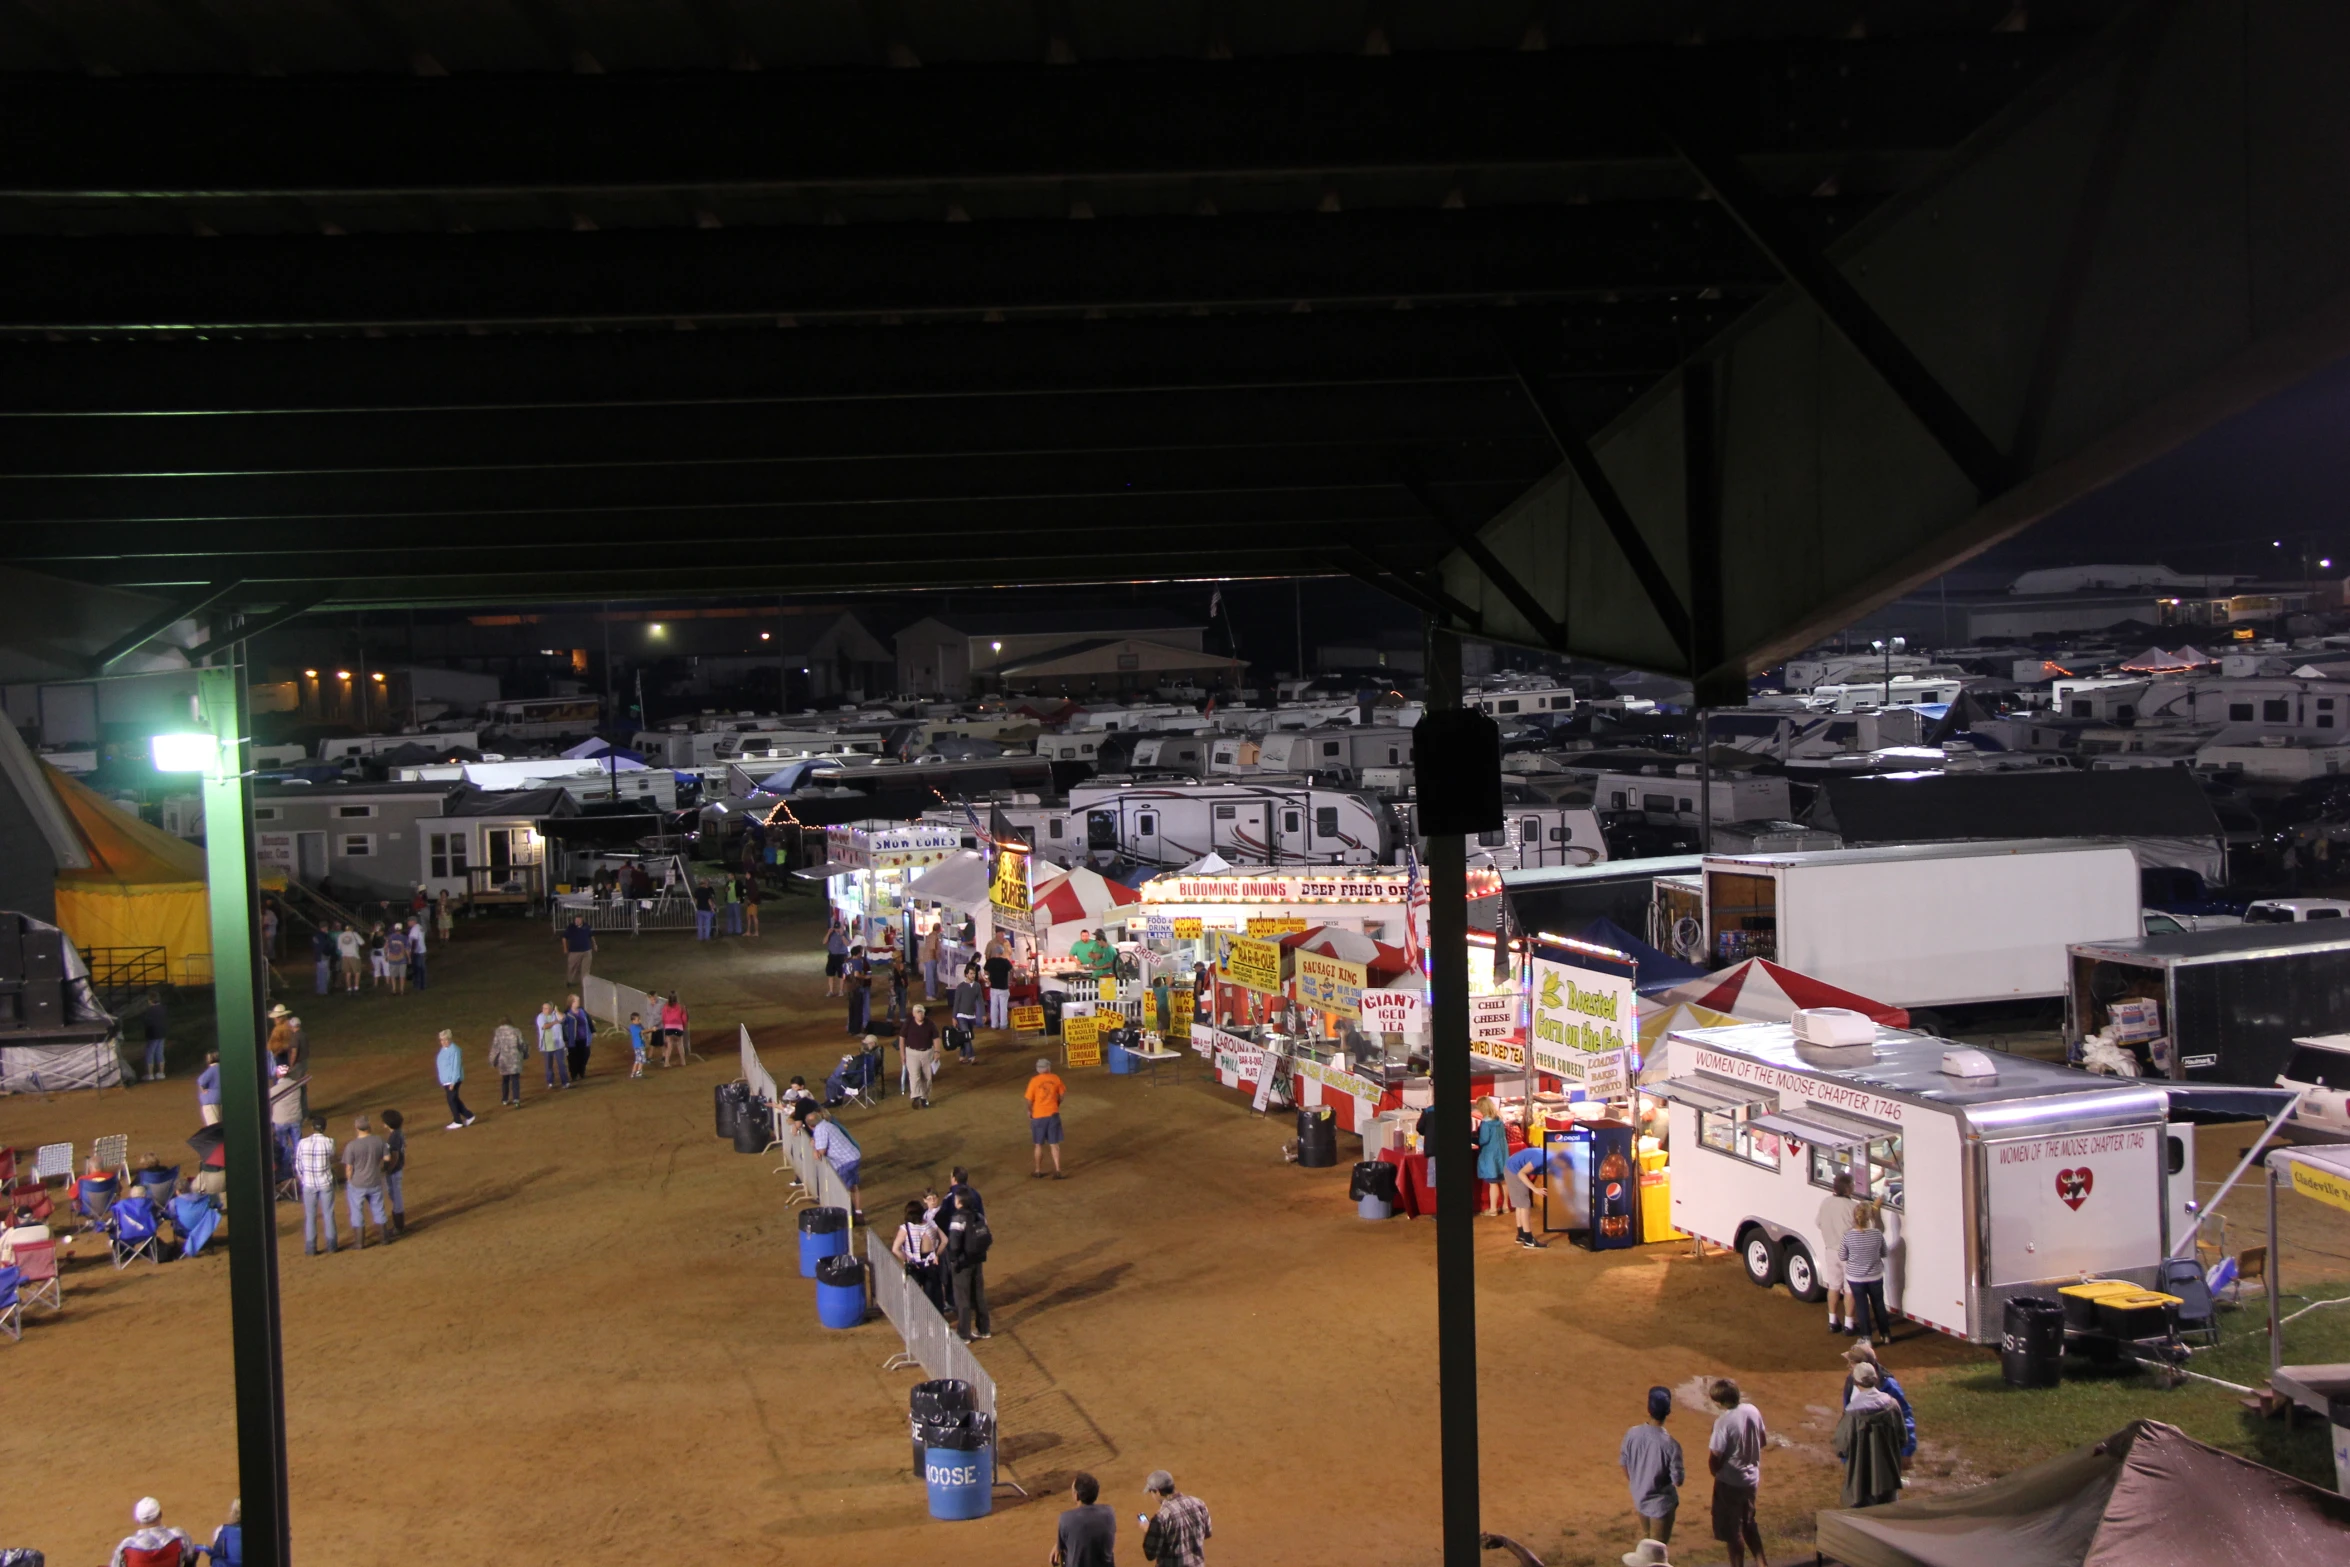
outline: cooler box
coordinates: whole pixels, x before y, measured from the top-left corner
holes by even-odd
[[[2105,1297],[2138,1294],[2144,1287],[2124,1280],[2090,1280],[2060,1288],[2057,1295],[2064,1310],[2067,1330],[2085,1332],[2103,1331],[2097,1303]]]
[[[2126,1293],[2103,1295],[2096,1303],[2100,1327],[2117,1339],[2137,1340],[2167,1337],[2175,1332],[2180,1298],[2166,1293],[2134,1288]]]

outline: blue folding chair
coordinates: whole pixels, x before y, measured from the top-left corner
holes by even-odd
[[[119,1198],[112,1206],[109,1227],[114,1265],[119,1272],[142,1254],[158,1264],[163,1261],[157,1216],[152,1202],[143,1196]]]
[[[14,1267],[0,1268],[0,1332],[6,1332],[13,1342],[21,1340],[23,1308],[18,1289],[22,1275],[20,1269]]]
[[[221,1213],[210,1198],[191,1193],[174,1198],[169,1210],[172,1222],[180,1237],[182,1259],[191,1258],[200,1254],[217,1229]]]
[[[109,1213],[120,1193],[119,1181],[113,1176],[84,1181],[74,1197],[75,1209],[95,1230],[109,1229]]]

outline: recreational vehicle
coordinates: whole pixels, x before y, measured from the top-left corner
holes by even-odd
[[[1573,711],[1577,701],[1571,687],[1563,685],[1531,685],[1522,687],[1504,687],[1470,691],[1464,694],[1464,704],[1496,718],[1509,718],[1565,716]]]
[[[1593,773],[1593,805],[1604,813],[1636,812],[1651,825],[1699,827],[1708,814],[1713,821],[1780,820],[1793,816],[1787,781],[1784,777],[1731,775],[1702,780],[1694,763],[1681,765],[1673,774]],[[1710,800],[1710,813],[1703,807]]]
[[[1854,1012],[1799,1013],[1795,1024],[1753,1024],[1672,1032],[1643,1090],[1669,1104],[1670,1212],[1675,1227],[1734,1250],[1757,1286],[1785,1283],[1798,1298],[1816,1302],[1824,1292],[1820,1263],[1841,1241],[1818,1231],[1822,1203],[1839,1175],[1851,1176],[1853,1195],[1879,1205],[1889,1241],[1885,1296],[1894,1312],[1977,1344],[1999,1339],[2004,1300],[2096,1276],[2154,1285],[2163,1260],[2194,1226],[2193,1127],[2170,1122],[2171,1097],[2159,1086],[2085,1073],[2026,1057],[1988,1054],[1939,1039],[1881,1028]]]
[[[1078,786],[1069,793],[1069,819],[1084,838],[1072,850],[1093,854],[1116,855],[1151,864],[1182,866],[1213,852],[1234,864],[1392,864],[1396,839],[1386,807],[1369,796],[1347,789],[1270,778],[1243,782],[1186,784],[1098,781]]]
[[[505,740],[541,739],[592,734],[601,719],[601,700],[591,696],[495,700],[484,704],[485,736]]]

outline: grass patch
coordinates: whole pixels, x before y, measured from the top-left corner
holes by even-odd
[[[1969,1466],[1989,1478],[2102,1438],[2140,1417],[2164,1421],[2213,1446],[2245,1456],[2331,1490],[2335,1482],[2326,1425],[2304,1414],[2289,1431],[2285,1420],[2262,1420],[2242,1408],[2234,1391],[2193,1380],[2171,1389],[2140,1369],[2079,1372],[2069,1362],[2065,1384],[2054,1390],[2021,1390],[2005,1384],[1996,1365],[1953,1369],[1921,1376],[1909,1387],[1922,1439],[1956,1447]],[[2269,1373],[2265,1315],[2254,1296],[2241,1310],[2222,1312],[2223,1344],[2194,1354],[2189,1369],[2248,1386],[2261,1386]],[[2350,1362],[2350,1305],[2313,1313],[2286,1328],[2287,1363]],[[2331,1285],[2304,1297],[2286,1296],[2287,1313],[2318,1298],[2339,1298],[2350,1291]]]

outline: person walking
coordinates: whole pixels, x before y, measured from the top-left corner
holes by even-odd
[[[451,1118],[445,1130],[456,1130],[473,1124],[475,1117],[464,1105],[461,1095],[461,1085],[464,1074],[461,1049],[454,1040],[453,1031],[445,1029],[438,1034],[439,1047],[436,1056],[436,1074],[444,1092]]]
[[[500,1079],[500,1107],[521,1107],[521,1079],[526,1053],[523,1037],[508,1017],[502,1017],[491,1037],[489,1049],[490,1064]]]
[[[568,1003],[563,1019],[563,1032],[568,1060],[569,1080],[574,1085],[583,1080],[587,1072],[594,1034],[594,1022],[583,1006],[579,994],[568,996]]]
[[[560,1087],[569,1088],[570,1082],[564,1035],[564,1017],[551,1001],[542,1004],[542,1008],[535,1020],[537,1049],[542,1061],[545,1085],[550,1090]]]
[[[935,920],[922,937],[918,948],[925,1001],[937,1000],[942,986],[940,966],[943,943],[943,917]]]
[[[852,1035],[861,1035],[868,1031],[870,1019],[870,994],[871,980],[870,965],[862,945],[852,945],[844,965],[843,975],[847,1017],[846,1032]]]
[[[760,909],[762,894],[758,875],[755,869],[746,872],[742,878],[742,906],[747,936],[755,938],[760,935]]]
[[[354,924],[346,922],[335,937],[337,954],[346,994],[358,994],[363,964],[367,944]]]
[[[992,1233],[971,1196],[950,1188],[942,1213],[946,1237],[944,1253],[952,1285],[957,1332],[967,1342],[992,1337],[984,1284],[984,1265],[992,1244]]]
[[[207,1052],[205,1064],[196,1081],[199,1109],[203,1125],[217,1125],[221,1119],[221,1077],[218,1052]]]
[[[1845,1461],[1846,1473],[1839,1504],[1847,1509],[1886,1505],[1898,1498],[1902,1483],[1901,1449],[1904,1431],[1901,1406],[1881,1387],[1881,1375],[1875,1363],[1864,1361],[1854,1367],[1851,1376],[1854,1388],[1834,1430],[1832,1444],[1837,1455]]]
[[[976,1064],[976,1033],[985,993],[980,977],[978,963],[966,964],[963,977],[956,987],[952,1002],[952,1013],[958,1032],[958,1058],[961,1064]]]
[[[381,955],[384,978],[392,994],[398,995],[405,993],[409,976],[410,956],[406,926],[395,917],[395,921],[384,934]]]
[[[157,989],[150,992],[143,1016],[143,1029],[145,1040],[145,1081],[160,1081],[166,1079],[166,1038],[168,1030],[168,1014],[162,991]]]
[[[1507,1131],[1496,1100],[1489,1095],[1477,1100],[1476,1157],[1476,1177],[1486,1198],[1484,1210],[1488,1216],[1498,1216],[1504,1211],[1506,1200],[1504,1181],[1509,1153]]]
[[[561,946],[565,959],[566,985],[581,986],[592,971],[592,962],[596,944],[595,935],[583,915],[574,914],[568,922],[561,936]]]
[[[1143,1555],[1163,1567],[1204,1567],[1204,1543],[1213,1536],[1209,1511],[1201,1499],[1178,1492],[1170,1472],[1158,1470],[1147,1476],[1145,1491],[1156,1502],[1156,1512],[1144,1520]]]
[[[389,1202],[392,1231],[396,1236],[405,1234],[404,1181],[406,1146],[403,1112],[396,1108],[387,1108],[380,1115],[386,1130],[384,1138],[386,1149],[384,1176]]]
[[[851,944],[837,908],[831,914],[824,940],[827,997],[840,997],[843,993],[847,959]]]
[[[687,1061],[690,1018],[678,993],[673,990],[662,1004],[660,1011],[663,1045],[662,1063],[665,1069],[673,1064],[682,1067]]]
[[[1116,1527],[1113,1509],[1099,1503],[1099,1483],[1092,1474],[1080,1472],[1071,1479],[1071,1494],[1075,1505],[1059,1514],[1056,1526],[1056,1542],[1049,1567],[1114,1567]]]
[[[1045,1178],[1043,1166],[1045,1151],[1049,1147],[1053,1161],[1052,1179],[1064,1178],[1061,1163],[1062,1125],[1061,1106],[1066,1094],[1066,1083],[1054,1072],[1049,1058],[1037,1058],[1034,1074],[1022,1094],[1028,1105],[1032,1138],[1032,1178]]]
[[[389,1244],[392,1239],[383,1167],[389,1150],[385,1141],[372,1133],[368,1116],[361,1114],[354,1118],[354,1136],[342,1151],[347,1207],[357,1249],[364,1250],[367,1243],[365,1216],[372,1209],[382,1243]]]
[[[1665,1424],[1673,1409],[1671,1390],[1658,1385],[1647,1390],[1647,1420],[1628,1429],[1620,1445],[1619,1464],[1626,1476],[1631,1495],[1638,1539],[1670,1544],[1679,1501],[1679,1486],[1685,1483],[1684,1455],[1680,1443],[1667,1432]]]
[[[1817,1231],[1821,1244],[1815,1249],[1822,1288],[1826,1289],[1830,1332],[1845,1333],[1852,1324],[1853,1302],[1848,1289],[1842,1257],[1842,1238],[1852,1227],[1852,1218],[1856,1205],[1852,1195],[1852,1178],[1848,1172],[1835,1175],[1830,1193],[1822,1199],[1817,1216]]]
[[[338,951],[335,935],[323,926],[314,929],[311,941],[314,970],[315,993],[320,996],[328,994],[331,987],[334,966]]]
[[[423,915],[419,913],[411,916],[406,927],[408,950],[408,978],[416,990],[421,991],[427,986],[427,935]]]
[[[298,1064],[294,1058],[294,1024],[291,1013],[282,1003],[273,1006],[267,1016],[270,1027],[265,1046],[277,1065],[291,1066]]]
[[[696,915],[697,940],[705,941],[712,939],[714,919],[714,904],[712,891],[706,879],[696,878],[693,884],[692,899]]]
[[[631,1054],[630,1078],[641,1079],[644,1074],[647,1047],[642,1013],[632,1012],[627,1023],[627,1036]]]
[[[1709,1468],[1713,1477],[1712,1518],[1714,1537],[1727,1545],[1730,1567],[1742,1567],[1749,1550],[1760,1567],[1768,1567],[1757,1515],[1761,1457],[1769,1437],[1759,1409],[1744,1401],[1735,1381],[1718,1377],[1708,1387],[1709,1400],[1721,1411],[1714,1423],[1708,1443]]]
[[[1002,937],[998,935],[990,942],[984,966],[987,985],[988,1027],[995,1030],[1008,1028],[1008,1017],[1012,963]]]
[[[279,940],[280,930],[279,916],[274,902],[264,899],[259,920],[264,953],[272,962],[280,956]]]
[[[295,1150],[295,1166],[303,1209],[304,1255],[316,1255],[321,1230],[327,1255],[337,1251],[333,1206],[336,1145],[326,1131],[327,1119],[321,1115],[310,1118],[311,1134],[302,1138]]]
[[[1851,1335],[1870,1335],[1873,1341],[1890,1341],[1891,1331],[1884,1291],[1886,1240],[1874,1203],[1855,1203],[1850,1226],[1841,1237],[1840,1255],[1846,1286],[1853,1304]]]
[[[914,1004],[908,1021],[900,1036],[901,1056],[907,1093],[914,1109],[929,1109],[931,1087],[937,1073],[936,1027],[929,1019],[929,1008],[923,1004]]]

